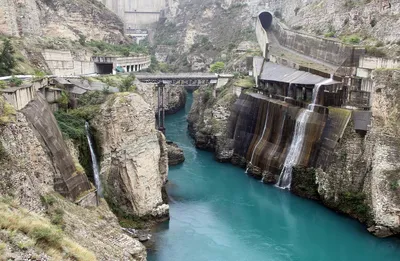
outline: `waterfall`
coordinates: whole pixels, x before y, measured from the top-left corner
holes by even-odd
[[[99,169],[95,153],[92,140],[90,133],[90,127],[88,122],[85,122],[85,126],[86,134],[89,146],[92,162],[92,166],[94,175],[95,185],[99,196],[102,197],[102,188],[100,179],[99,174]]]
[[[262,140],[265,134],[266,128],[267,127],[269,111],[270,103],[268,103],[268,105],[266,115],[264,126],[262,134],[254,148],[252,154],[250,161],[249,165],[250,163],[251,165],[254,157],[255,152]],[[249,168],[247,167],[246,172],[246,174]]]
[[[278,181],[276,185],[277,186],[283,189],[290,189],[292,177],[292,171],[293,167],[297,164],[299,160],[301,155],[302,149],[305,139],[305,133],[308,120],[312,112],[308,110],[302,110],[300,114],[297,118],[295,128],[293,139],[290,146],[288,154],[285,159],[284,166],[282,170]]]
[[[312,102],[313,103],[309,104],[308,108],[309,110],[313,110],[318,101],[318,96],[320,89],[321,86],[326,85],[334,81],[333,79],[333,75],[331,74],[330,78],[323,81],[319,83],[315,84],[314,89],[313,87]]]

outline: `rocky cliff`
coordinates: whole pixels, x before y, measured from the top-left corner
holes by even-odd
[[[62,197],[54,191],[55,182],[69,169],[60,169],[62,163],[67,165],[71,156],[63,141],[56,138],[57,134],[50,137],[42,137],[43,131],[58,130],[57,125],[48,127],[43,130],[39,127],[42,122],[40,118],[34,121],[27,119],[33,115],[41,116],[43,112],[35,111],[35,104],[30,107],[31,115],[16,111],[0,97],[0,177],[2,181],[0,185],[0,219],[1,245],[0,256],[11,259],[29,259],[36,258],[48,260],[58,260],[69,258],[76,260],[146,260],[145,248],[136,240],[124,234],[118,224],[116,218],[109,209],[105,202],[101,200],[99,208],[86,209],[71,202]],[[83,193],[78,197],[83,200],[92,194]],[[51,117],[46,117],[45,122],[50,125]],[[85,176],[85,173],[75,173],[72,177],[79,175]],[[54,150],[54,147],[63,148],[62,150]],[[64,158],[65,162],[58,162]],[[72,162],[74,170],[76,165]],[[12,223],[6,222],[13,219]],[[87,237],[92,237],[88,242]]]
[[[240,55],[237,51],[252,51],[251,43],[256,43],[254,31],[254,17],[261,11],[266,10],[270,11],[288,27],[296,31],[301,31],[322,37],[327,36],[341,41],[373,47],[372,55],[379,54],[374,48],[375,46],[391,56],[399,56],[399,50],[398,42],[400,38],[396,30],[391,30],[392,26],[397,26],[399,22],[400,5],[397,1],[383,0],[362,1],[348,0],[329,0],[325,1],[311,0],[307,1],[301,0],[253,0],[249,1],[231,0],[208,1],[192,0],[174,0],[169,7],[170,12],[167,21],[158,25],[158,33],[155,37],[155,45],[162,45],[179,46],[179,52],[175,51],[170,52],[167,61],[181,69],[192,70],[207,70],[210,64],[216,61],[223,61],[227,64],[233,63]],[[249,42],[251,46],[241,47],[245,42]],[[384,55],[380,51],[379,55]],[[235,62],[240,64],[240,60]]]
[[[32,0],[0,0],[0,33],[11,36],[22,37],[34,37],[65,38],[76,41],[83,37],[87,39],[102,40],[118,43],[123,39],[123,23],[118,17],[97,0],[88,0],[80,1],[76,0],[70,1],[62,0],[50,1],[42,0],[38,1]]]
[[[233,153],[233,140],[228,137],[228,131],[227,126],[231,111],[231,106],[236,99],[237,98],[233,92],[232,85],[228,85],[218,91],[218,96],[211,86],[202,86],[201,88],[194,92],[194,99],[192,107],[188,116],[188,126],[190,135],[194,138],[196,147],[205,150],[216,151],[215,155],[217,160],[222,162],[229,161]]]
[[[162,188],[167,178],[168,163],[166,145],[164,136],[155,129],[154,109],[139,95],[134,93],[120,93],[114,95],[103,105],[99,114],[93,121],[92,125],[97,131],[102,152],[101,159],[101,176],[106,198],[112,207],[120,209],[126,214],[138,217],[164,218],[168,216],[168,205],[162,203]]]

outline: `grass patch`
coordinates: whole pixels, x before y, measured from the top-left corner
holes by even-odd
[[[350,35],[348,36],[344,36],[342,39],[342,40],[344,43],[353,44],[359,44],[361,42],[361,38],[357,35]]]
[[[79,261],[88,261],[97,260],[94,254],[73,241],[64,234],[61,229],[56,226],[51,224],[47,219],[31,213],[23,209],[12,207],[2,201],[0,204],[0,228],[5,230],[23,233],[33,240],[33,244],[37,247],[44,250],[49,256],[56,258],[61,256],[73,259]],[[20,245],[21,248],[29,247],[29,245]]]
[[[0,97],[0,125],[6,124],[12,122],[16,121],[15,120],[16,111],[14,107],[8,103],[4,101],[4,98]]]
[[[243,77],[245,78],[236,79],[234,83],[234,85],[244,88],[250,88],[255,87],[255,82],[253,77]]]

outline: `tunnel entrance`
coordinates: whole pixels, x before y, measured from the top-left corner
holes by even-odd
[[[271,27],[272,23],[273,16],[272,15],[270,12],[263,12],[259,14],[259,19],[263,27],[266,31]]]
[[[113,65],[111,62],[110,64],[104,63],[95,63],[96,68],[96,72],[99,74],[112,74],[113,72]]]

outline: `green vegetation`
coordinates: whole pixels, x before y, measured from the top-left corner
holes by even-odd
[[[381,49],[378,48],[374,46],[367,46],[365,47],[366,53],[366,54],[371,56],[378,57],[382,57],[380,58],[386,57],[386,53]]]
[[[130,44],[119,44],[121,45],[112,44],[102,41],[95,41],[94,40],[87,42],[85,40],[85,45],[92,49],[93,50],[95,55],[116,55],[129,56],[133,54],[148,54],[149,52],[148,46],[144,44],[138,44],[134,43]]]
[[[335,32],[334,31],[330,31],[326,33],[325,33],[324,37],[329,38],[335,37]]]
[[[12,74],[12,69],[14,69],[16,65],[15,55],[15,51],[9,39],[5,39],[4,41],[2,50],[0,56],[0,76],[7,76]]]
[[[344,36],[342,39],[343,42],[351,44],[359,44],[361,41],[360,37],[356,35],[351,35],[349,36]]]
[[[8,87],[6,82],[4,81],[0,81],[0,90],[4,89]]]
[[[91,261],[96,259],[94,254],[76,243],[66,236],[60,228],[52,224],[46,219],[21,208],[14,206],[10,206],[2,197],[0,204],[0,228],[9,233],[22,233],[28,236],[32,243],[26,242],[18,242],[17,245],[21,250],[29,247],[32,245],[45,251],[48,255],[56,260],[66,259],[64,258],[80,261]],[[3,244],[0,250],[2,257],[6,252]],[[10,239],[10,244],[14,243]]]
[[[118,86],[119,91],[122,92],[131,92],[136,91],[136,87],[133,83],[136,78],[135,75],[131,74],[130,75],[122,79],[122,81]]]
[[[346,191],[348,192],[340,193],[339,196],[338,204],[337,208],[342,211],[351,215],[353,215],[360,219],[362,221],[366,221],[370,220],[370,209],[366,201],[366,195],[362,192],[354,192]]]
[[[255,81],[253,77],[245,76],[247,77],[242,77],[238,79],[235,79],[234,84],[235,85],[244,88],[250,88],[255,87]]]
[[[1,96],[0,98],[0,125],[6,124],[10,122],[13,122],[15,119],[16,112],[14,107],[8,103],[4,101],[4,100]]]
[[[225,63],[223,62],[217,62],[213,64],[210,67],[210,72],[217,73],[222,73],[225,68]]]
[[[302,197],[319,200],[319,198],[318,187],[316,183],[316,170],[313,168],[308,168],[300,166],[293,167],[292,188],[293,193]]]
[[[22,80],[18,78],[13,75],[11,79],[9,81],[10,85],[14,87],[18,87],[18,86],[22,85],[23,81]]]

